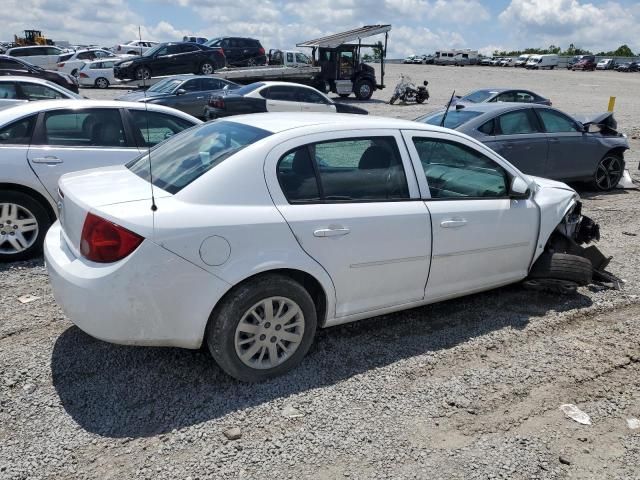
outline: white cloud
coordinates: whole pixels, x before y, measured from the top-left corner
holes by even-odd
[[[627,8],[617,2],[609,2],[600,6],[575,0],[513,0],[499,16],[501,23],[508,29],[512,31],[521,46],[547,46],[553,44],[565,48],[571,43],[577,46],[597,50],[606,50],[615,48],[624,43],[630,44],[631,48],[639,47],[638,35],[631,33],[637,31],[638,17],[633,17],[638,8]]]

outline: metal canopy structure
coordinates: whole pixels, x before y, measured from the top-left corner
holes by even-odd
[[[391,30],[391,25],[385,25],[379,24],[377,25],[369,25],[348,31],[327,36],[297,44],[296,47],[323,48],[335,48],[343,44],[355,41],[361,41],[361,39],[380,34],[385,33]]]

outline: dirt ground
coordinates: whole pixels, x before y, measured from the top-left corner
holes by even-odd
[[[512,479],[640,479],[640,430],[627,421],[640,418],[640,191],[629,190],[597,195],[578,185],[586,213],[601,224],[602,237],[598,247],[613,257],[609,270],[627,282],[620,291],[590,285],[571,297],[531,292],[517,285],[438,304],[321,331],[304,364],[289,375],[258,385],[243,385],[223,375],[204,351],[116,346],[95,340],[71,325],[53,299],[42,260],[0,266],[0,479],[131,478],[203,479],[208,478],[433,479],[507,478]],[[386,90],[376,92],[371,102],[357,102],[374,114],[410,119],[444,105],[454,88],[460,94],[479,87],[519,86],[549,97],[557,108],[568,112],[585,113],[605,111],[610,94],[617,97],[616,114],[620,129],[631,137],[640,131],[640,74],[608,72],[527,71],[510,68],[387,65]],[[401,71],[417,82],[429,79],[432,98],[427,105],[386,105]],[[591,425],[582,425],[566,417],[559,406],[572,403],[590,416]],[[630,139],[632,149],[625,158],[635,180],[639,180],[640,140]],[[123,90],[82,90],[89,98],[114,98]],[[223,432],[232,427],[240,428],[241,439],[229,441]],[[38,298],[24,305],[17,299],[28,294]]]

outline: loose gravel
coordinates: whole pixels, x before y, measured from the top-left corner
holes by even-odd
[[[80,478],[217,479],[243,478],[396,479],[546,479],[587,478],[640,479],[640,429],[631,429],[627,420],[640,417],[640,247],[639,192],[629,190],[595,195],[581,188],[585,213],[602,224],[600,248],[613,257],[609,270],[627,281],[620,291],[591,286],[570,297],[526,291],[517,285],[387,316],[320,331],[310,353],[300,368],[283,377],[257,385],[243,385],[222,374],[205,351],[115,346],[93,339],[71,324],[54,301],[42,259],[0,266],[0,479]],[[618,93],[620,129],[635,136],[640,110],[639,75],[608,72],[525,72],[512,69],[466,68],[390,65],[386,82],[391,88],[402,70],[421,82],[423,76],[431,81],[432,106],[391,106],[381,103],[391,94],[387,88],[365,106],[375,113],[411,118],[442,104],[454,86],[462,91],[481,86],[523,85],[551,97],[557,107],[569,111],[595,111],[588,103],[602,105],[603,95]],[[572,402],[589,415],[593,425],[581,425],[565,416],[559,406]],[[631,140],[633,151],[627,155],[628,165],[637,180],[640,141]],[[84,90],[86,96],[116,95],[123,92]],[[17,299],[27,295],[38,298],[25,304]]]

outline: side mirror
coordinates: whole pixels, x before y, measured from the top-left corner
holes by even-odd
[[[183,95],[187,93],[187,91],[186,90],[181,88],[176,91],[176,95]]]
[[[520,177],[514,177],[512,181],[509,193],[510,198],[515,199],[525,199],[529,197],[529,190],[528,185],[526,181]]]
[[[586,125],[584,131],[588,133],[598,133],[602,131],[602,127],[600,125],[592,123],[591,123],[587,125]]]

